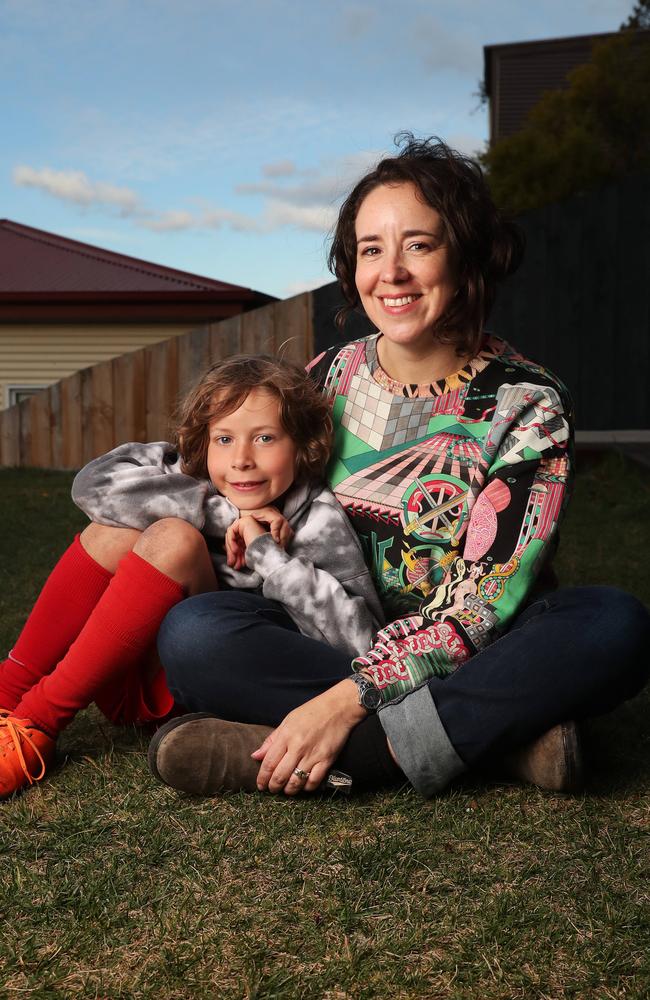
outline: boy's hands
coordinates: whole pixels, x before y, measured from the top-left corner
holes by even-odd
[[[238,570],[242,569],[245,565],[245,552],[248,545],[258,536],[266,533],[266,528],[249,512],[230,525],[225,536],[225,548],[228,566]]]
[[[225,537],[225,548],[228,566],[238,570],[242,569],[245,564],[245,552],[247,547],[256,538],[265,533],[270,533],[275,541],[281,548],[285,549],[289,543],[294,533],[285,517],[275,508],[270,506],[246,512],[228,528]]]

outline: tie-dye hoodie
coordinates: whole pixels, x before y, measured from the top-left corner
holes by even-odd
[[[168,442],[127,443],[88,463],[75,478],[72,490],[73,500],[89,518],[99,524],[143,530],[162,518],[176,517],[189,522],[205,536],[219,582],[227,588],[255,590],[282,604],[304,635],[323,641],[355,657],[368,649],[384,617],[355,532],[332,492],[322,484],[294,485],[283,498],[282,512],[295,532],[285,552],[268,533],[255,539],[246,549],[246,569],[239,571],[227,566],[223,543],[227,528],[240,516],[240,511],[207,480],[195,479],[182,472],[180,456]]]

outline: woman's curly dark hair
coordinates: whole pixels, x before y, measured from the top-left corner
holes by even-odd
[[[443,238],[448,248],[458,281],[456,294],[443,314],[436,322],[434,332],[442,343],[455,343],[459,354],[475,354],[480,345],[485,324],[495,297],[497,284],[519,267],[523,253],[523,236],[514,224],[502,216],[494,204],[480,166],[472,159],[452,149],[437,137],[418,140],[411,133],[401,132],[395,138],[395,144],[400,150],[397,156],[383,159],[357,183],[341,207],[328,256],[329,267],[338,279],[347,304],[340,311],[337,321],[342,327],[348,314],[361,306],[355,282],[357,252],[355,222],[361,203],[372,190],[382,185],[414,184],[426,203],[438,212],[443,224]]]
[[[332,447],[332,422],[328,403],[311,378],[297,364],[267,356],[237,355],[212,365],[180,404],[176,417],[174,440],[182,459],[183,471],[192,476],[208,479],[207,458],[210,425],[214,419],[229,414],[239,408],[253,389],[265,389],[279,398],[281,424],[297,447],[295,482],[322,480]]]

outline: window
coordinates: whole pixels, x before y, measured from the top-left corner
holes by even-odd
[[[7,406],[12,406],[33,395],[45,388],[43,383],[38,385],[6,385],[6,392]]]

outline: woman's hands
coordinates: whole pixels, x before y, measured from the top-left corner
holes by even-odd
[[[276,793],[282,790],[288,795],[294,795],[301,791],[313,791],[322,783],[353,729],[368,714],[358,701],[357,687],[353,681],[346,678],[333,687],[290,712],[251,757],[262,762],[258,777],[258,790]],[[296,768],[311,773],[306,781],[293,773]]]
[[[242,569],[245,564],[245,551],[254,539],[265,533],[270,533],[275,541],[281,548],[285,549],[289,543],[294,533],[285,517],[275,508],[269,506],[255,510],[247,511],[227,529],[225,536],[225,548],[228,566],[238,570]]]

